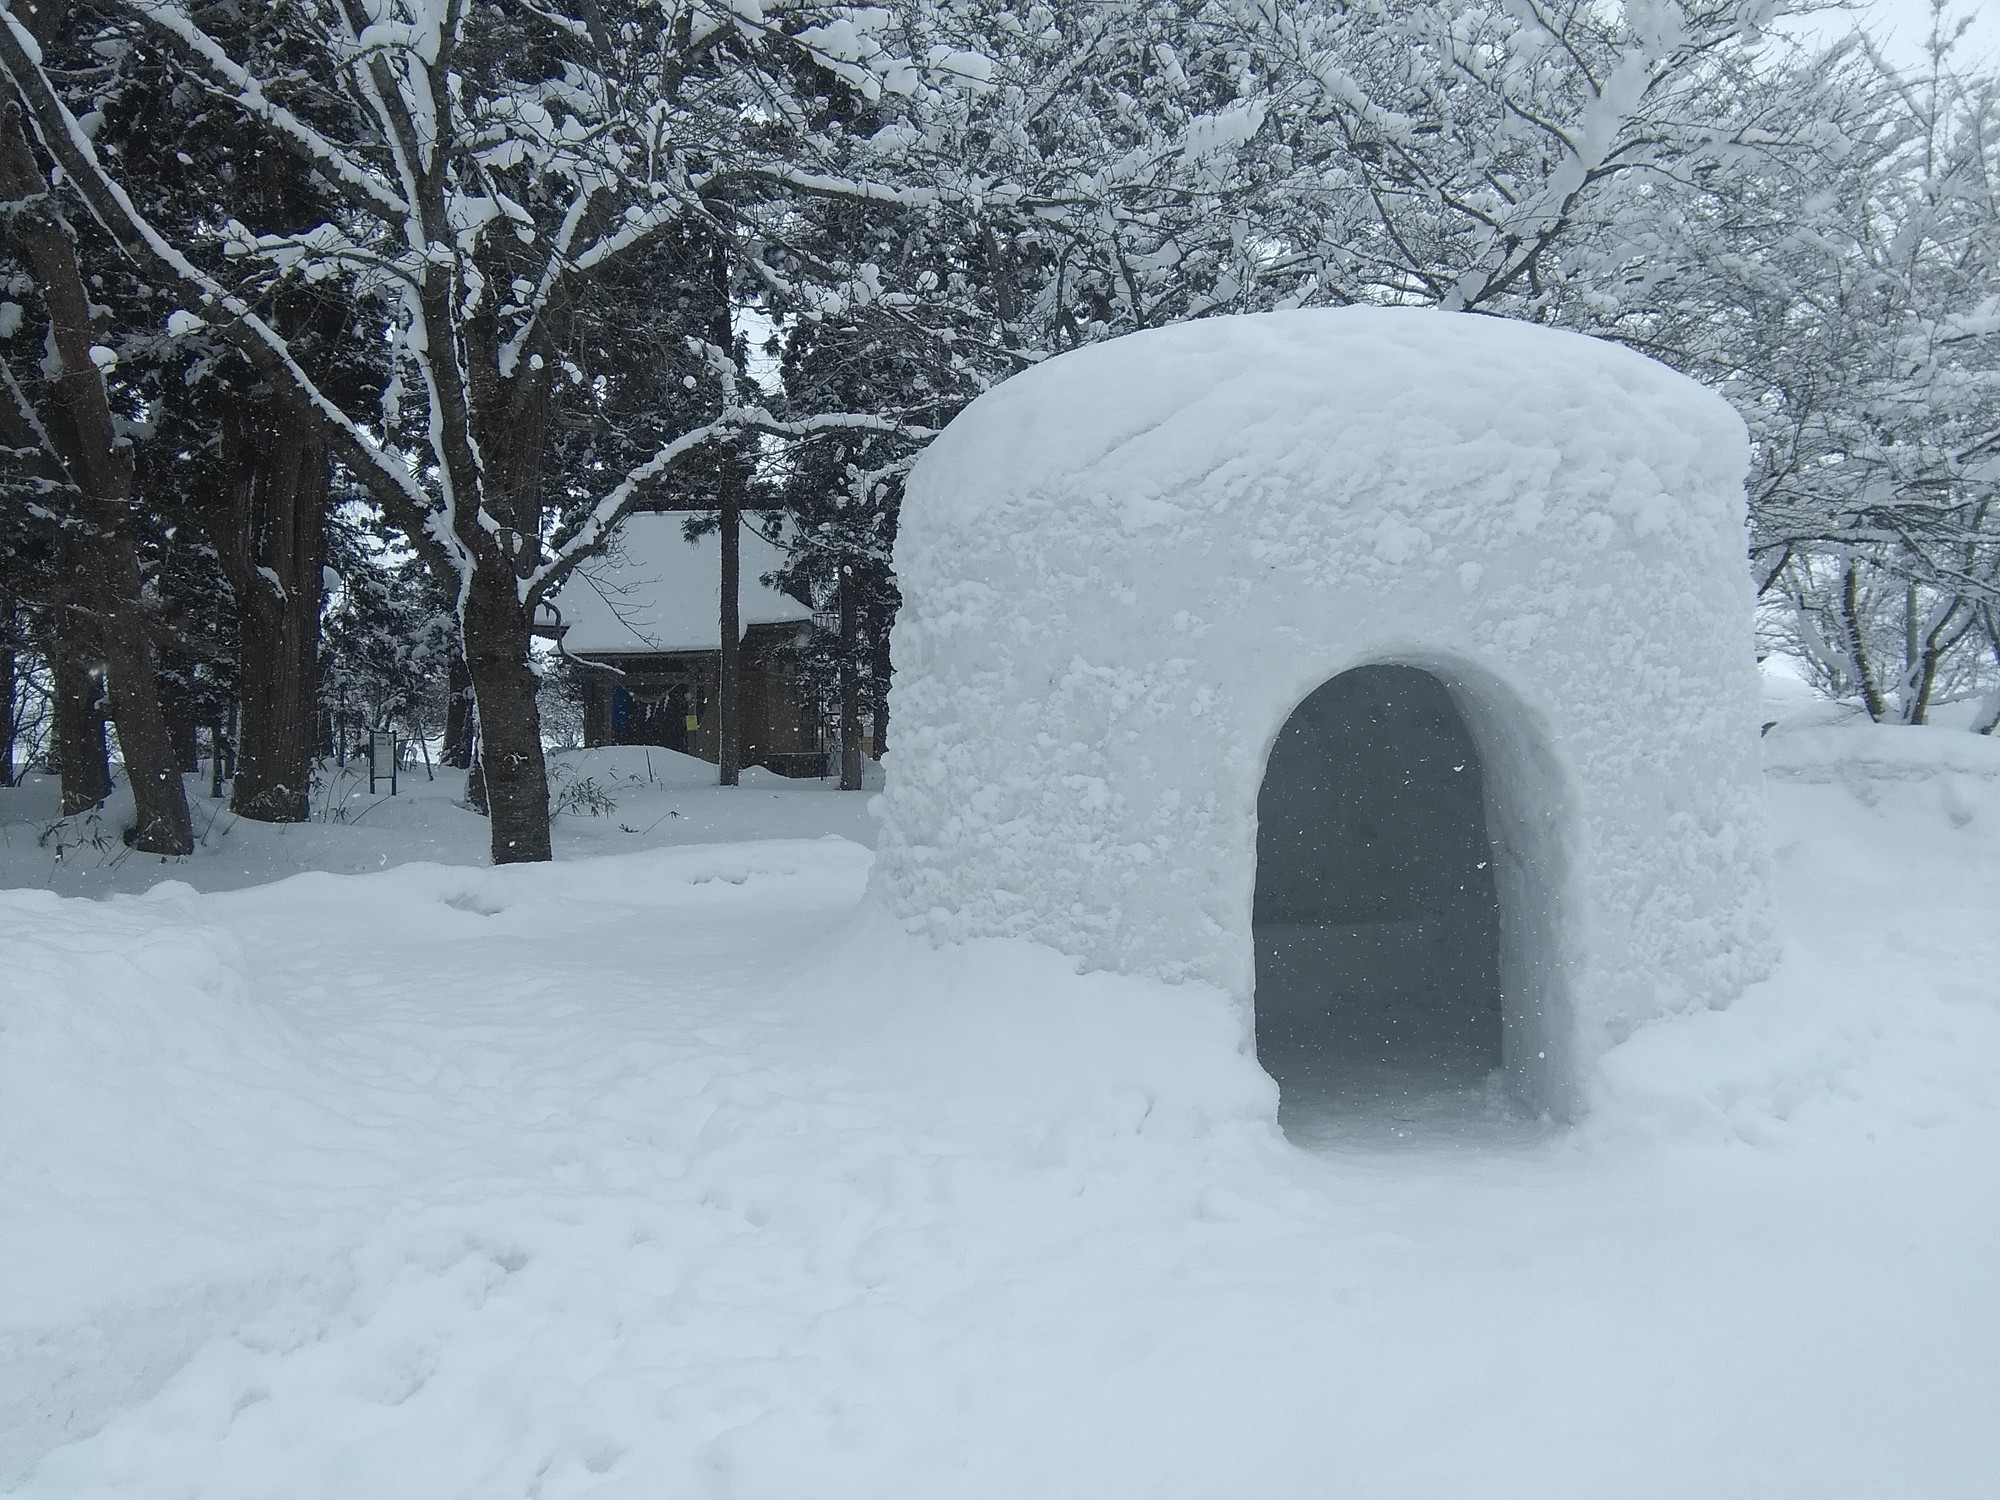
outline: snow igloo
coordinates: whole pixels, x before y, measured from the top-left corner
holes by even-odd
[[[934,441],[910,476],[894,560],[904,602],[893,636],[892,726],[874,890],[890,910],[933,939],[1032,938],[1095,968],[1220,986],[1244,1005],[1246,1034],[1282,1092],[1394,1090],[1409,1079],[1482,1078],[1557,1119],[1582,1108],[1596,1055],[1650,1017],[1725,1004],[1770,961],[1750,587],[1744,556],[1745,429],[1720,397],[1624,347],[1515,322],[1413,309],[1339,309],[1208,319],[1117,339],[1052,358],[979,398]]]

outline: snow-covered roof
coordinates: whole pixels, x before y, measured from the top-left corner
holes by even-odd
[[[1500,891],[1510,1071],[1537,1107],[1571,1108],[1586,1063],[1631,1025],[1666,1011],[1725,1004],[1769,959],[1750,577],[1744,555],[1746,431],[1726,401],[1675,372],[1615,344],[1496,318],[1406,309],[1355,308],[1205,319],[1061,354],[972,402],[928,448],[908,479],[894,561],[904,602],[893,634],[895,723],[873,886],[891,911],[942,940],[1027,937],[1106,969],[1213,983],[1251,1001],[1259,788],[1280,730],[1314,689],[1361,665],[1411,666],[1441,681],[1477,744]]]
[[[623,521],[611,552],[589,563],[567,582],[556,601],[565,630],[562,645],[570,653],[639,653],[717,650],[720,642],[719,610],[720,536],[713,531],[691,542],[684,537],[684,514],[640,512]],[[760,580],[784,564],[784,552],[747,526],[741,531],[740,620],[743,627],[810,620],[811,609]]]

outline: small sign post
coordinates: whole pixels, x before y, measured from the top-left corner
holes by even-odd
[[[378,779],[387,779],[390,797],[397,795],[397,751],[396,736],[391,728],[371,730],[369,737],[369,795],[376,795]]]

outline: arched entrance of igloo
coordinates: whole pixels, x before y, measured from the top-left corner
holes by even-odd
[[[1280,1085],[1284,1123],[1293,1131],[1342,1115],[1453,1110],[1490,1099],[1495,1075],[1528,1043],[1545,1065],[1545,996],[1534,992],[1536,912],[1517,912],[1503,925],[1502,900],[1547,910],[1516,850],[1504,877],[1493,846],[1509,844],[1505,824],[1522,822],[1521,808],[1488,805],[1521,789],[1494,780],[1474,731],[1441,678],[1414,666],[1381,664],[1341,672],[1299,702],[1272,745],[1260,794],[1254,915],[1258,1058]],[[1531,1076],[1517,1081],[1516,1093],[1537,1092]]]

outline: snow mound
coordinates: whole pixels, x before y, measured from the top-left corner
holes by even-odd
[[[1896,1126],[1924,1130],[1972,1116],[2000,1151],[2000,994],[1991,974],[1993,915],[2000,905],[2000,744],[1962,730],[1878,725],[1851,716],[1840,728],[1815,724],[1815,706],[1802,701],[1796,727],[1778,726],[1765,737],[1777,853],[1795,876],[1783,912],[1788,943],[1780,971],[1725,1012],[1704,1012],[1642,1029],[1603,1059],[1600,1115],[1609,1120],[1651,1120],[1763,1144],[1811,1132],[1868,1140]]]
[[[1764,762],[1769,775],[1803,781],[1870,779],[1885,780],[1924,780],[1943,774],[2000,780],[2000,740],[1953,728],[1877,724],[1858,719],[1849,710],[1847,723],[1774,726],[1764,737]]]
[[[0,1139],[28,1139],[52,1131],[99,1140],[107,1150],[122,1150],[130,1139],[157,1138],[161,1123],[137,1111],[143,1080],[159,1073],[243,1074],[246,1059],[282,1071],[298,1056],[299,1041],[281,1018],[253,1001],[240,945],[232,934],[190,918],[192,888],[170,880],[141,898],[98,908],[38,891],[0,891],[0,920],[8,934],[8,960],[0,980]]]
[[[693,787],[715,785],[717,772],[714,764],[690,755],[657,746],[619,745],[555,751],[548,756],[552,777],[596,778],[608,783]]]
[[[1771,960],[1749,583],[1743,561],[1745,431],[1722,399],[1638,354],[1583,337],[1487,318],[1406,310],[1350,309],[1200,320],[1064,354],[988,392],[931,445],[910,478],[895,560],[905,602],[894,633],[896,749],[889,755],[875,888],[891,911],[935,940],[1025,936],[1108,970],[1214,983],[1244,1002],[1251,997],[1257,794],[1270,748],[1289,715],[1317,685],[1364,663],[1411,665],[1442,680],[1479,746],[1500,890],[1509,1065],[1524,1096],[1560,1110],[1587,1061],[1646,1017],[1726,1003]]]
[[[549,759],[552,776],[558,784],[566,780],[595,779],[606,788],[713,789],[717,784],[716,764],[659,746],[619,745],[551,752]],[[740,768],[739,785],[753,788],[798,786],[799,778],[787,778],[766,767],[752,765]]]

